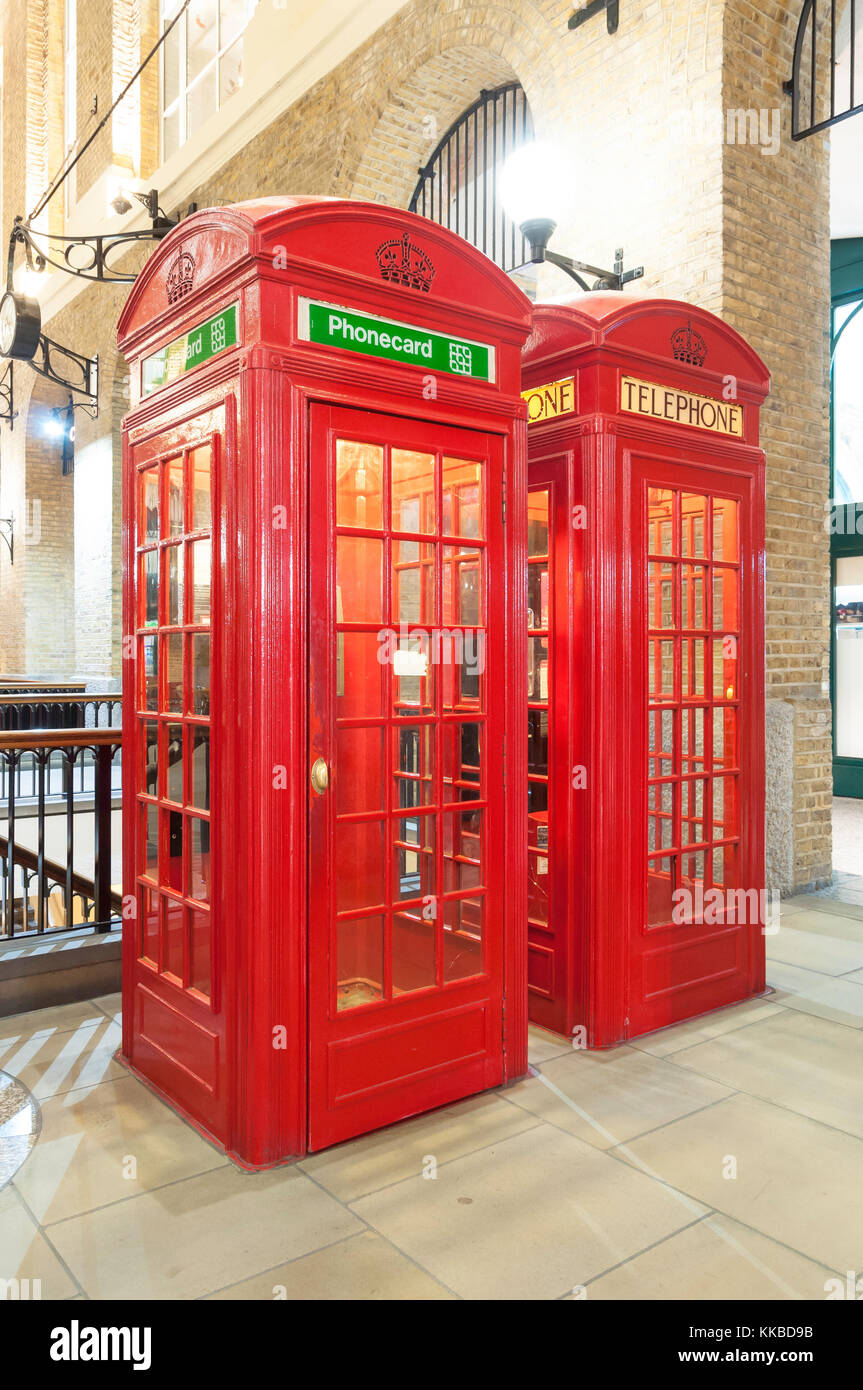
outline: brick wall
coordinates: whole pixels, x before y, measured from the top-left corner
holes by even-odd
[[[644,263],[640,292],[688,298],[725,317],[749,338],[773,371],[774,389],[763,420],[768,464],[768,676],[771,698],[793,705],[793,742],[784,752],[793,767],[793,881],[801,887],[829,876],[830,708],[823,687],[829,648],[827,542],[820,525],[827,493],[828,164],[825,136],[794,145],[788,137],[789,104],[780,87],[790,71],[796,9],[773,0],[654,0],[622,7],[619,32],[610,38],[601,16],[571,34],[566,28],[573,0],[502,0],[494,7],[471,0],[413,0],[192,194],[201,205],[227,203],[256,195],[298,193],[356,196],[407,205],[420,167],[447,126],[484,88],[515,77],[525,86],[538,135],[556,140],[563,152],[561,180],[573,195],[553,244],[586,260],[608,265],[618,244],[625,247],[627,264]],[[124,290],[89,288],[51,321],[52,335],[99,352],[102,368],[100,420],[78,424],[82,447],[100,438],[120,416],[124,369],[117,362],[113,333]],[[89,0],[79,14],[79,123],[96,91],[108,101],[111,32],[121,23],[140,27],[139,53],[155,38],[155,0]],[[725,142],[720,134],[728,108],[782,111],[783,137],[777,153]],[[141,86],[141,172],[148,178],[158,157],[155,69]],[[88,155],[78,192],[90,185],[112,158],[107,130]],[[117,487],[114,483],[113,663],[119,635]],[[568,293],[569,281],[544,275],[540,291],[551,296]],[[21,44],[21,20],[9,18],[4,43]],[[6,108],[14,107],[14,70]],[[135,46],[123,47],[127,65]]]

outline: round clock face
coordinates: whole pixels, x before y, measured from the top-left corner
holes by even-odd
[[[30,360],[36,352],[41,332],[41,314],[38,301],[25,295],[7,291],[0,301],[0,356]]]
[[[0,303],[0,355],[8,355],[14,343],[17,324],[17,308],[13,294],[7,292]]]

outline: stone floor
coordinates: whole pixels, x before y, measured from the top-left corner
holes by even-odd
[[[475,1098],[262,1175],[242,1174],[112,1060],[119,1038],[116,996],[0,1020],[0,1068],[20,1080],[41,1108],[42,1135],[0,1194],[0,1278],[40,1279],[42,1298],[198,1299],[531,1299],[824,1298],[825,1281],[863,1268],[863,910],[808,896],[784,904],[782,930],[768,940],[772,994],[601,1054],[574,1053],[562,1040],[532,1032],[533,1075],[509,1088]]]

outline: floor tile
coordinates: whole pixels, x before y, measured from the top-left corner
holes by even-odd
[[[249,1175],[230,1165],[51,1226],[48,1235],[90,1299],[193,1299],[361,1231],[361,1222],[294,1167]]]
[[[863,967],[863,940],[846,940],[832,932],[817,932],[797,930],[795,926],[785,926],[774,936],[767,936],[767,961],[774,960],[805,968],[815,969],[824,974],[837,976]]]
[[[488,1093],[367,1135],[302,1160],[298,1166],[339,1199],[348,1202],[383,1187],[424,1172],[430,1159],[441,1164],[509,1137],[538,1123],[537,1119],[499,1097]]]
[[[656,1057],[626,1047],[596,1053],[572,1052],[541,1067],[541,1075],[529,1078],[508,1089],[507,1097],[533,1114],[599,1148],[608,1148],[706,1105],[717,1102],[730,1094],[726,1087],[698,1077],[697,1084],[680,1069]]]
[[[855,982],[852,976],[832,977],[775,961],[768,963],[768,980],[777,992],[775,998],[783,1007],[817,1016],[854,1028],[863,1028],[863,972],[857,972],[860,982]]]
[[[789,922],[789,926],[796,932],[813,933],[819,936],[834,937],[841,941],[863,943],[863,921],[855,917],[826,912],[801,909]],[[767,936],[767,953],[770,957],[772,938]],[[783,928],[776,935],[781,937]]]
[[[528,1060],[530,1065],[539,1066],[555,1057],[567,1055],[572,1051],[572,1044],[568,1040],[536,1027],[530,1026],[528,1034]]]
[[[826,1281],[834,1277],[833,1271],[722,1215],[707,1218],[639,1255],[625,1265],[613,1270],[587,1285],[587,1301],[606,1300],[824,1300]]]
[[[863,1034],[837,1023],[789,1010],[745,1029],[676,1053],[674,1063],[717,1080],[734,1089],[752,1094],[863,1138]]]
[[[115,1018],[121,1015],[122,1007],[122,994],[119,992],[94,998],[91,1002],[100,1008],[111,1018]]]
[[[27,1086],[38,1100],[112,1079],[120,1079],[129,1074],[113,1058],[121,1040],[121,1030],[118,1024],[99,1014],[95,1022],[82,1023],[75,1029],[59,1033],[36,1033],[22,1040],[0,1040],[0,1066]]]
[[[23,1041],[37,1033],[72,1031],[82,1025],[101,1023],[101,1012],[91,1001],[52,1007],[0,1018],[0,1039],[17,1039]]]
[[[39,1296],[43,1299],[65,1299],[77,1291],[75,1283],[31,1217],[13,1186],[8,1186],[0,1192],[0,1280],[18,1279],[19,1283],[19,1296],[24,1293],[20,1281],[25,1280],[31,1281],[25,1292],[30,1297]],[[36,1280],[40,1281],[38,1291],[32,1284]]]
[[[458,1295],[472,1299],[552,1299],[689,1223],[703,1210],[589,1145],[544,1124],[492,1147],[440,1167],[435,1180],[415,1177],[357,1201],[352,1209]]]
[[[685,1022],[668,1027],[630,1041],[628,1046],[655,1056],[666,1056],[694,1043],[724,1034],[778,1012],[780,1005],[771,998],[765,999],[752,999]]]
[[[455,1296],[380,1236],[369,1230],[357,1235],[208,1296],[215,1300],[273,1300],[277,1298],[292,1301],[451,1300]]]
[[[863,1247],[863,1203],[856,1199],[863,1170],[863,1141],[783,1108],[740,1094],[632,1142],[621,1151],[628,1160],[646,1164],[649,1170],[693,1197],[836,1271],[860,1270]]]
[[[42,1225],[133,1196],[137,1193],[227,1164],[227,1160],[134,1078],[130,1077],[75,1091],[42,1102],[42,1131],[39,1141],[14,1181]]]

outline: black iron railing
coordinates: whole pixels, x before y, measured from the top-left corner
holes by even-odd
[[[91,694],[17,690],[13,692],[4,686],[0,691],[0,731],[13,731],[37,729],[112,727],[120,722],[121,700],[120,694]]]
[[[863,110],[863,25],[863,0],[804,0],[795,40],[792,75],[784,88],[792,96],[792,138],[799,140],[828,128]]]
[[[121,733],[119,727],[87,730],[42,730],[0,733],[0,780],[5,788],[0,808],[0,939],[76,929],[105,932],[119,924],[122,900],[119,885],[112,885],[112,811],[118,794]],[[79,860],[93,866],[91,874],[75,869],[77,843]],[[76,770],[82,770],[85,789],[81,792]],[[17,789],[24,784],[28,794],[20,798]]]
[[[525,264],[528,257],[527,243],[500,203],[498,179],[502,165],[515,148],[533,138],[533,125],[525,94],[519,83],[509,83],[481,93],[479,99],[450,127],[422,169],[409,209],[455,231],[507,272]]]

